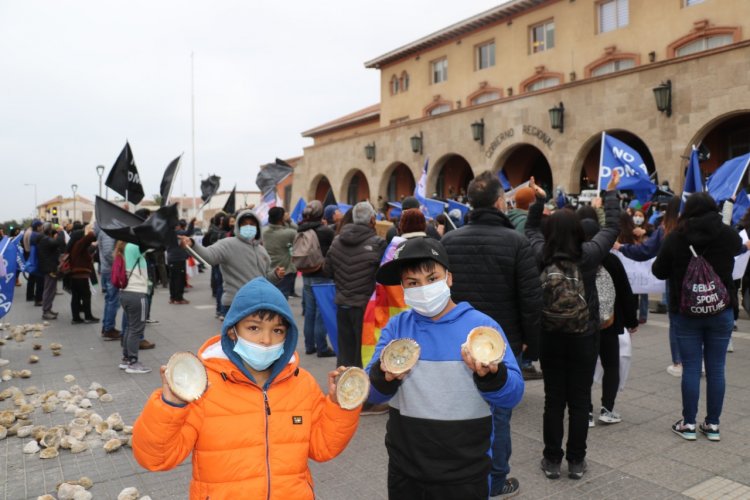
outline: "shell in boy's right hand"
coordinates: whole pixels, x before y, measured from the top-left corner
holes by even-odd
[[[349,410],[354,409],[364,403],[368,396],[370,387],[369,376],[363,369],[356,367],[349,367],[336,377],[336,396],[338,403],[341,408]]]
[[[407,338],[400,338],[392,341],[388,343],[381,353],[380,358],[385,368],[385,371],[394,374],[399,374],[404,373],[412,369],[419,359],[421,349],[419,345],[415,340]]]
[[[207,373],[205,367],[199,359],[193,353],[187,352],[176,352],[170,358],[166,366],[165,376],[170,389],[179,399],[188,402],[192,402],[200,398],[206,390],[208,382]]]

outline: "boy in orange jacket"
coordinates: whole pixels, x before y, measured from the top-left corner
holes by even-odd
[[[202,398],[190,403],[180,400],[168,387],[162,366],[162,388],[154,391],[134,426],[132,444],[136,461],[151,471],[168,470],[179,464],[192,452],[193,476],[190,486],[190,499],[237,499],[241,498],[288,499],[311,499],[315,498],[308,460],[327,461],[341,453],[356,431],[360,409],[346,410],[337,405],[335,379],[343,367],[328,373],[328,396],[324,395],[313,377],[299,366],[299,359],[294,350],[297,344],[298,331],[288,304],[279,290],[264,278],[257,278],[242,287],[234,299],[222,327],[222,334],[206,341],[197,354],[207,369],[209,386]]]

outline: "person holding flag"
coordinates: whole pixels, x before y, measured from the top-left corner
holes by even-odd
[[[618,172],[620,179],[618,190],[632,190],[637,198],[642,204],[651,199],[657,188],[650,178],[646,165],[639,153],[634,148],[602,131],[598,190],[606,190],[614,171]]]

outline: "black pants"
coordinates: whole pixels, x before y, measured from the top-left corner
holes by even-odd
[[[601,360],[603,371],[601,405],[609,411],[613,410],[620,380],[619,371],[619,335],[610,333],[600,335],[599,356]]]
[[[588,415],[591,405],[591,389],[598,348],[597,343],[598,331],[596,335],[577,336],[551,332],[543,332],[540,341],[540,360],[544,381],[545,400],[543,421],[544,457],[559,464],[564,456],[562,444],[564,432],[564,414],[567,406],[569,417],[568,437],[565,455],[568,461],[579,462],[585,458],[588,427]]]
[[[83,320],[80,316],[83,312],[85,319],[91,319],[93,316],[91,312],[91,292],[88,278],[71,278],[71,311],[73,320]]]
[[[472,482],[454,484],[438,483],[433,481],[427,482],[419,481],[403,474],[389,464],[388,471],[388,496],[390,500],[480,500],[486,500],[489,496],[489,482],[487,477],[482,477]]]
[[[34,301],[37,303],[41,303],[43,301],[44,283],[44,275],[29,274],[27,280],[26,301]]]
[[[184,293],[186,282],[186,261],[173,262],[169,264],[170,282],[170,300],[179,301],[184,299]]]
[[[364,307],[351,307],[339,305],[337,311],[338,343],[338,347],[337,366],[353,366],[362,367],[362,358],[361,354],[363,321],[365,309]]]

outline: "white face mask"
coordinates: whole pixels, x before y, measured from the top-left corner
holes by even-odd
[[[633,219],[633,221],[636,226],[640,226],[644,222],[644,218],[639,216],[634,216]]]
[[[404,288],[404,299],[405,303],[414,309],[419,314],[430,318],[434,317],[441,313],[448,303],[450,299],[450,289],[447,284],[447,278],[431,284],[419,287],[411,288]]]

